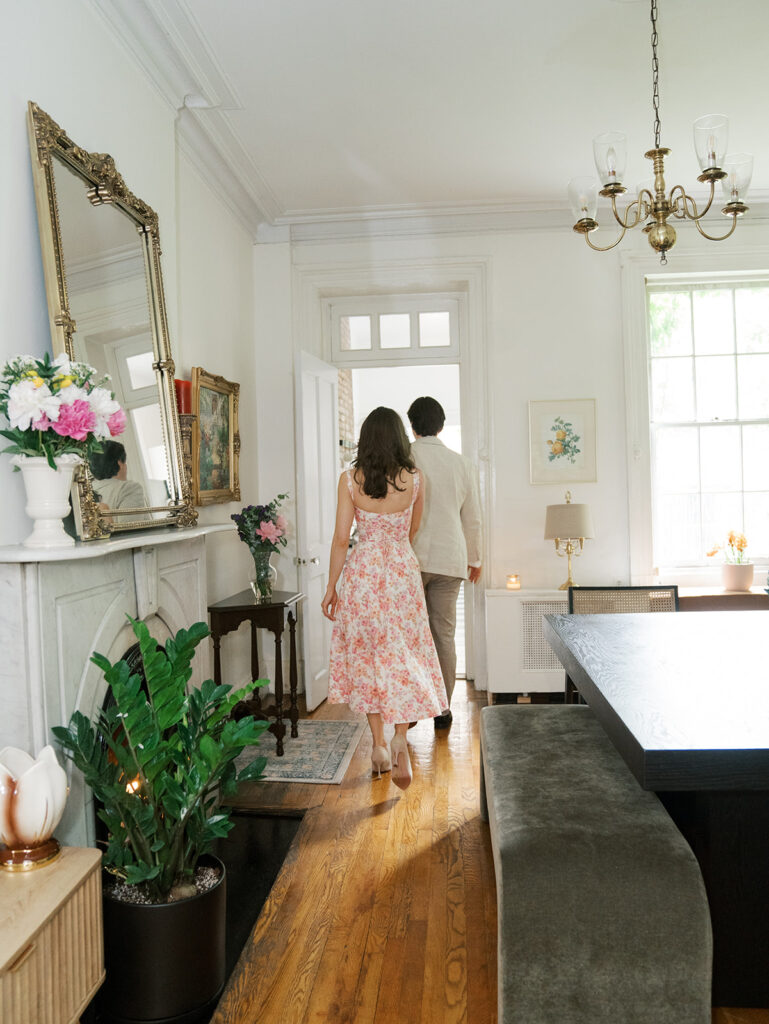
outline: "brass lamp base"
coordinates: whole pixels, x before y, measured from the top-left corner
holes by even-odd
[[[61,848],[59,842],[52,837],[37,846],[28,848],[24,847],[13,848],[9,847],[0,847],[0,869],[19,872],[31,870],[45,866],[58,856]]]
[[[567,590],[571,587],[576,588],[580,587],[571,578],[559,586],[558,590],[563,591]]]
[[[569,538],[565,540],[564,547],[565,555],[567,558],[567,580],[558,588],[561,592],[567,590],[571,587],[579,587],[574,581],[572,573],[572,557],[578,557],[581,553],[583,545],[583,539],[573,540]],[[556,539],[556,552],[563,557],[560,546],[560,539]]]

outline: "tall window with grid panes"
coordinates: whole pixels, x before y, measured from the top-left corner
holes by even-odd
[[[649,383],[652,481],[653,563],[663,569],[708,565],[707,551],[715,544],[723,544],[730,530],[746,534],[749,559],[757,564],[769,564],[769,278],[752,280],[681,284],[648,283]]]

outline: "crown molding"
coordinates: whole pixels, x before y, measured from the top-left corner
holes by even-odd
[[[574,224],[566,201],[509,201],[317,210],[282,209],[278,199],[243,146],[228,116],[228,110],[243,109],[240,97],[208,47],[205,37],[185,0],[87,0],[177,115],[177,144],[213,192],[219,196],[259,244],[290,240],[306,242],[365,237],[387,237],[488,232],[562,230]],[[763,223],[769,219],[769,190],[751,192],[751,207],[744,223]]]
[[[166,0],[162,7],[147,0],[89,0],[107,24],[115,37],[143,71],[167,104],[177,113],[177,137],[180,147],[212,190],[224,201],[255,237],[259,224],[265,221],[273,222],[280,212],[279,205],[266,182],[243,148],[227,117],[227,110],[242,109],[243,104],[224,72],[211,53],[197,24],[183,0]]]

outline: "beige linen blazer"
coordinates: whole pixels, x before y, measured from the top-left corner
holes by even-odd
[[[412,456],[422,475],[424,490],[424,510],[419,529],[413,541],[413,546],[421,571],[454,577],[467,578],[468,565],[480,566],[482,562],[482,533],[481,514],[476,470],[470,460],[446,447],[437,436],[419,437],[411,445]]]

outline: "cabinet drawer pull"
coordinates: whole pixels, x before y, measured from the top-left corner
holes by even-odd
[[[21,967],[33,953],[36,948],[36,942],[31,942],[19,955],[9,967],[9,972],[15,972],[21,968]]]

